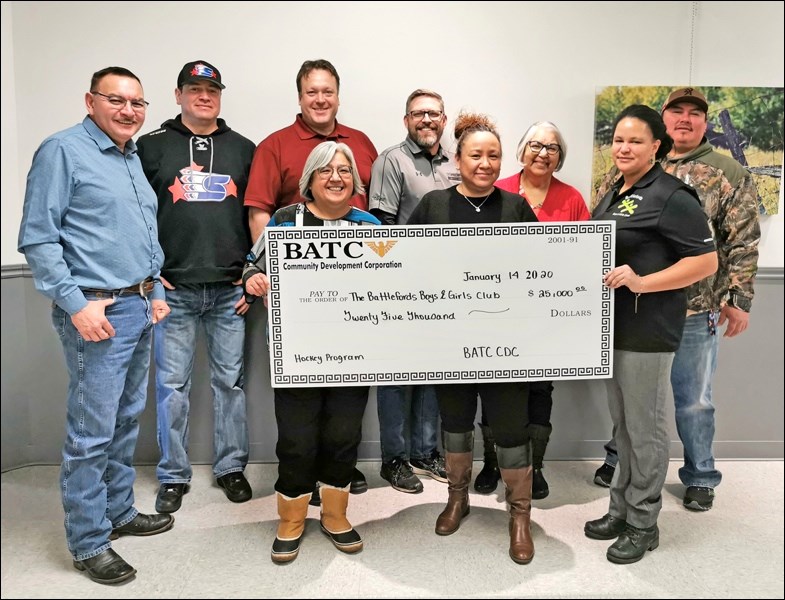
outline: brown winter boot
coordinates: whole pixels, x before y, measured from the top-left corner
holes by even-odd
[[[305,494],[294,498],[290,498],[276,491],[278,510],[280,520],[276,537],[273,543],[271,555],[272,561],[276,563],[287,563],[295,560],[299,552],[300,544],[304,530],[310,494]]]
[[[530,530],[532,490],[532,468],[530,462],[530,444],[515,448],[498,448],[501,476],[506,488],[505,497],[509,506],[510,514],[509,528],[510,542],[509,554],[513,561],[519,564],[528,564],[534,557],[534,546]],[[504,468],[508,465],[516,465],[516,468]]]
[[[469,514],[468,486],[471,480],[473,453],[473,432],[457,433],[452,433],[444,431],[445,455],[445,464],[448,482],[448,500],[447,505],[437,519],[435,530],[436,534],[445,536],[454,533],[460,526],[461,520]]]
[[[321,531],[329,537],[336,548],[345,553],[357,553],[363,549],[363,542],[361,536],[351,525],[346,516],[348,504],[350,486],[348,485],[344,488],[338,488],[321,483],[320,487],[321,495]]]

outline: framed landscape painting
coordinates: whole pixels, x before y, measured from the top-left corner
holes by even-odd
[[[785,106],[783,88],[743,87],[720,87],[702,86],[697,88],[706,98],[709,105],[706,138],[718,151],[733,157],[751,173],[758,190],[760,214],[778,214],[783,158],[783,116]],[[623,108],[632,104],[645,104],[659,111],[670,92],[682,86],[611,86],[599,88],[596,93],[592,179],[592,207],[597,203],[597,191],[606,174],[613,166],[611,154],[612,123]]]

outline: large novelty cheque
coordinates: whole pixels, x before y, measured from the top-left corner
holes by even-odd
[[[387,384],[485,382],[605,378],[612,377],[613,293],[602,284],[603,275],[614,266],[614,222],[587,222],[481,225],[443,225],[375,227],[283,227],[266,229],[267,271],[270,277],[269,308],[269,344],[273,387],[335,386]]]

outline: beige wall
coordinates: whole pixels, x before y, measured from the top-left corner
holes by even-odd
[[[61,346],[51,326],[48,302],[34,290],[32,281],[22,270],[17,277],[8,277],[7,269],[2,280],[2,364],[1,469],[30,464],[59,464],[65,428],[65,398],[67,383]],[[770,269],[761,273],[756,284],[756,297],[749,330],[743,336],[721,340],[718,368],[714,381],[714,402],[718,408],[715,453],[718,459],[782,459],[785,422],[783,410],[783,318],[783,269]],[[552,420],[554,430],[548,450],[548,460],[571,459],[599,459],[604,455],[603,444],[612,432],[603,380],[556,382]],[[276,427],[267,350],[264,341],[265,315],[259,303],[249,313],[247,325],[246,384],[251,462],[275,462]],[[212,403],[204,342],[199,340],[191,397],[190,454],[193,463],[212,463]],[[143,415],[136,457],[137,463],[154,464],[158,458],[155,421],[155,396],[151,377],[147,407]],[[379,460],[380,452],[375,392],[373,387],[364,420],[360,458]],[[671,458],[680,458],[682,452],[671,416]],[[477,434],[475,456],[481,456],[481,439]]]
[[[431,87],[444,95],[450,124],[462,107],[486,112],[497,119],[505,153],[502,176],[516,171],[515,148],[526,127],[535,120],[549,119],[561,126],[569,145],[569,157],[559,177],[589,195],[595,88],[608,85],[678,85],[783,86],[785,36],[783,2],[591,2],[453,2],[445,5],[416,2],[223,2],[135,2],[126,4],[119,21],[115,2],[2,2],[2,231],[2,265],[24,263],[16,248],[25,178],[35,149],[47,135],[81,121],[90,74],[112,63],[130,68],[141,78],[150,107],[143,134],[178,112],[173,93],[177,73],[185,62],[204,58],[221,69],[226,85],[222,113],[231,127],[255,141],[292,122],[298,107],[294,79],[299,66],[306,59],[327,58],[335,64],[342,78],[340,120],[367,133],[379,150],[400,141],[405,134],[402,123],[405,98],[415,87]],[[783,267],[783,221],[781,215],[764,219],[761,266]]]
[[[403,139],[402,115],[406,96],[417,87],[431,87],[444,95],[450,123],[461,108],[485,111],[497,119],[505,151],[503,176],[515,171],[514,149],[525,128],[534,120],[549,119],[560,125],[569,144],[569,157],[560,177],[589,195],[595,87],[609,85],[683,85],[701,85],[783,86],[785,28],[782,2],[637,2],[633,3],[503,2],[431,4],[419,2],[347,3],[189,2],[118,3],[2,2],[2,265],[19,265],[24,258],[15,251],[25,178],[35,149],[46,136],[80,121],[84,114],[83,97],[93,71],[115,63],[139,74],[151,105],[143,134],[178,112],[173,95],[177,72],[186,61],[204,58],[220,68],[226,84],[222,112],[230,126],[255,141],[292,122],[298,109],[294,77],[304,59],[327,58],[335,64],[342,78],[340,120],[367,133],[380,150]],[[761,267],[778,267],[768,281],[760,278],[750,331],[736,340],[723,340],[714,397],[719,406],[717,455],[721,457],[783,457],[783,313],[782,309],[783,221],[779,215],[764,219]],[[35,291],[25,268],[2,268],[2,468],[37,462],[58,463],[63,436],[66,381],[60,346],[49,324],[48,302]],[[566,382],[557,386],[551,458],[598,457],[610,426],[604,395],[588,382]],[[276,434],[263,329],[264,319],[257,306],[249,319],[248,392],[253,461],[273,460]],[[192,455],[195,461],[210,462],[211,405],[202,349],[193,392]],[[137,457],[142,462],[155,461],[154,403],[145,412]],[[362,458],[378,457],[378,424],[373,399],[366,412]]]

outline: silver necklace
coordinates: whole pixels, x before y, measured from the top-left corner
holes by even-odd
[[[523,178],[522,176],[519,185],[519,195],[523,197],[530,205],[533,210],[541,209],[544,203],[544,200],[536,204],[532,204],[528,197],[526,196],[524,187],[523,182]],[[547,196],[547,190],[546,193]]]
[[[493,189],[482,201],[479,205],[475,205],[471,200],[462,193],[460,191],[459,193],[468,203],[474,207],[477,213],[481,212],[481,208],[488,199],[491,194],[493,193]]]

